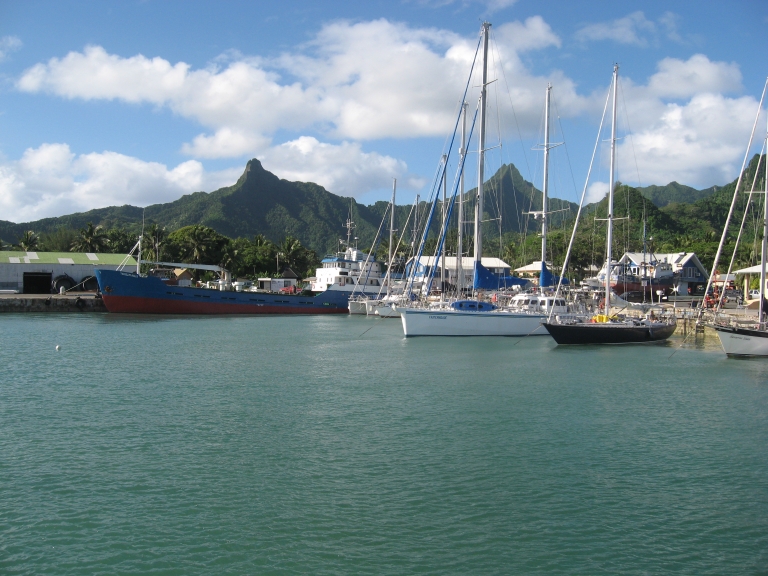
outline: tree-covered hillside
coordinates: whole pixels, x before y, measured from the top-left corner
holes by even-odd
[[[181,228],[199,234],[217,234],[230,240],[225,244],[241,254],[249,253],[250,270],[255,271],[277,255],[286,240],[319,256],[338,250],[340,238],[346,238],[345,223],[349,217],[356,224],[353,233],[359,246],[369,248],[389,204],[383,200],[369,206],[332,194],[317,184],[285,181],[264,169],[258,159],[249,161],[244,172],[235,184],[210,193],[196,192],[169,203],[149,206],[144,209],[132,206],[111,207],[20,224],[0,221],[0,239],[9,246],[37,237],[43,246],[67,251],[90,225],[101,229],[107,239],[104,250],[128,251],[142,228],[142,221],[167,235]],[[676,183],[638,188],[618,184],[613,205],[616,218],[614,253],[642,249],[644,234],[647,248],[659,252],[695,251],[706,265],[712,261],[733,194],[736,182],[700,191]],[[527,212],[541,210],[542,193],[524,179],[514,165],[503,165],[487,182],[483,217],[484,255],[501,256],[515,267],[540,259],[540,222]],[[578,269],[603,263],[607,198],[585,207],[578,231],[573,263]],[[578,206],[553,197],[550,201],[548,259],[558,263],[564,256]],[[739,264],[754,264],[759,236],[755,223],[764,200],[759,196],[753,199],[739,255]],[[402,232],[412,206],[402,204],[396,207],[396,226]],[[760,158],[754,156],[746,171],[742,189],[750,188]],[[475,189],[465,193],[465,222],[473,220]],[[470,254],[473,248],[470,227],[465,226],[464,254]],[[736,231],[747,200],[743,193],[736,208]],[[430,232],[429,254],[436,242],[438,215]],[[447,250],[456,252],[456,231],[446,241]],[[422,222],[430,206],[422,202],[418,213]],[[178,241],[174,253],[180,257],[185,254]],[[224,258],[223,248],[209,258]],[[758,177],[758,189],[764,185],[762,171]],[[306,265],[312,258],[297,260]],[[266,242],[274,248],[262,249]]]

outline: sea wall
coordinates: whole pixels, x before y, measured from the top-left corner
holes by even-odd
[[[62,295],[32,295],[14,294],[0,296],[0,313],[31,312],[103,312],[107,311],[101,298],[96,298],[94,294],[84,294],[76,295],[72,294]]]

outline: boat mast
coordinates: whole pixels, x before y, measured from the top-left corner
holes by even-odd
[[[462,120],[461,141],[460,156],[462,169],[460,174],[458,208],[458,217],[457,248],[456,252],[457,260],[457,276],[456,281],[457,295],[460,299],[463,286],[463,222],[464,218],[463,209],[464,183],[464,173],[463,166],[465,165],[464,158],[466,154],[466,126],[467,104],[465,101],[462,105]]]
[[[767,312],[764,308],[765,298],[766,276],[766,258],[768,254],[768,147],[766,147],[766,153],[763,159],[766,164],[765,189],[763,219],[763,234],[761,252],[760,291],[759,311],[758,324],[759,328],[764,328],[764,319],[763,315]],[[766,137],[768,140],[768,133]]]
[[[617,93],[618,65],[615,63],[613,75],[613,88],[611,142],[610,150],[609,188],[607,212],[607,235],[605,293],[605,315],[610,317],[610,296],[611,288],[610,284],[611,276],[612,250],[613,216],[613,204],[615,165],[616,130],[617,110]]]
[[[480,130],[478,156],[478,180],[477,193],[475,207],[474,253],[475,271],[477,270],[481,262],[482,254],[482,235],[481,226],[483,211],[484,156],[486,133],[486,104],[487,68],[489,36],[490,23],[484,22],[482,26],[483,36],[483,55],[482,78],[480,101]]]
[[[442,155],[443,171],[442,194],[442,230],[447,233],[446,224],[446,204],[447,182],[447,155]],[[444,298],[445,284],[445,241],[442,242],[441,257],[441,282],[440,297],[442,302]]]
[[[414,207],[414,216],[412,237],[411,246],[411,251],[414,258],[416,257],[417,252],[417,248],[416,243],[418,239],[419,213],[418,215],[420,195],[418,193],[415,198]]]
[[[395,209],[396,185],[396,178],[393,178],[393,188],[391,205],[389,245],[389,253],[387,279],[387,295],[390,295],[390,286],[392,282],[392,275],[391,277],[393,254],[393,239],[394,231]]]
[[[541,266],[542,272],[546,264],[547,234],[547,211],[548,189],[548,168],[550,144],[549,137],[550,104],[551,84],[547,83],[545,102],[544,153],[544,161],[542,191],[542,221],[541,232],[542,236],[541,259]],[[540,285],[540,292],[544,293],[544,287]]]

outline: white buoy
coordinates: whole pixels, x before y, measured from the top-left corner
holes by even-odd
[[[59,351],[61,347],[59,346],[61,345],[56,345],[55,349],[57,350],[55,351]]]

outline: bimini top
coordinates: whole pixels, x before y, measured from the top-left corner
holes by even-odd
[[[474,300],[459,300],[452,303],[451,307],[457,310],[466,311],[490,311],[494,310],[498,307],[491,303]]]

